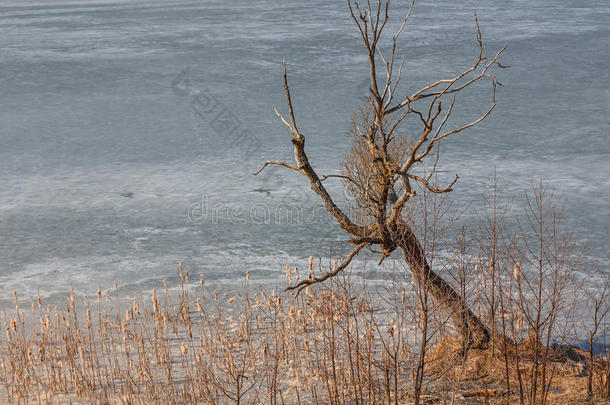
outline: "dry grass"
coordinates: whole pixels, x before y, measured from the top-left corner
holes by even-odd
[[[5,334],[0,342],[0,379],[4,388],[2,402],[19,403],[125,403],[288,404],[398,404],[411,403],[416,369],[419,326],[409,283],[393,285],[374,295],[362,285],[349,284],[348,278],[336,279],[324,287],[307,290],[297,298],[266,292],[252,293],[247,279],[241,292],[231,298],[221,297],[214,291],[207,291],[202,278],[194,283],[189,282],[189,275],[180,268],[181,283],[178,294],[154,290],[147,302],[134,301],[126,308],[118,303],[112,291],[98,291],[97,297],[76,297],[72,290],[62,308],[46,306],[39,298],[22,310],[15,293],[16,311],[4,316]],[[517,403],[516,393],[507,396],[503,384],[503,359],[486,351],[471,349],[465,352],[459,340],[448,335],[439,323],[427,356],[422,403]],[[582,363],[563,362],[548,399],[550,403],[584,403],[587,393]],[[296,282],[301,276],[296,268],[287,270],[288,282]],[[597,393],[601,384],[602,372],[595,375]],[[522,359],[521,367],[531,366]]]
[[[454,336],[448,336],[435,345],[428,361],[431,366],[429,372],[449,384],[455,386],[459,386],[464,398],[495,398],[489,403],[518,403],[517,391],[512,393],[512,398],[508,401],[506,396],[504,359],[499,354],[493,355],[489,349],[484,350],[475,348],[470,350],[465,358],[461,350],[462,342]],[[610,403],[599,396],[588,401],[587,384],[587,376],[584,369],[586,363],[564,357],[554,363],[556,374],[553,380],[547,401],[551,404],[577,404],[590,403],[603,404]],[[532,356],[528,359],[523,359],[520,365],[521,371],[524,375],[533,367]],[[513,387],[518,387],[518,377],[514,365],[509,371],[509,377]],[[597,379],[602,380],[602,369],[597,369],[596,373]]]

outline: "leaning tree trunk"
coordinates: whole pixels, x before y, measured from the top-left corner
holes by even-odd
[[[412,231],[409,227],[405,225],[400,240],[400,245],[406,261],[418,282],[422,284],[425,289],[432,294],[439,304],[451,317],[457,330],[466,341],[474,344],[480,346],[486,345],[490,339],[490,331],[470,309],[467,304],[446,281],[431,269],[427,261],[421,245]]]

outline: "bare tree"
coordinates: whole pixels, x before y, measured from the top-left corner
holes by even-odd
[[[589,313],[593,315],[593,319],[582,320],[582,327],[587,336],[587,343],[589,366],[587,382],[587,393],[590,400],[593,396],[593,378],[595,366],[595,346],[597,343],[599,332],[604,332],[604,337],[606,330],[604,330],[606,318],[610,312],[610,276],[606,275],[602,286],[596,291],[592,291],[592,288],[587,288],[584,290],[585,294],[585,307]],[[587,320],[591,324],[586,324]]]
[[[352,123],[353,146],[344,160],[341,175],[319,176],[309,162],[305,149],[305,137],[299,130],[288,84],[286,65],[284,61],[284,84],[288,113],[287,118],[274,109],[278,117],[290,130],[294,150],[295,164],[282,161],[267,161],[255,174],[259,173],[268,165],[280,165],[308,177],[312,190],[320,197],[325,208],[337,221],[341,228],[354,236],[349,242],[355,246],[344,260],[332,270],[321,276],[303,280],[288,289],[298,292],[310,285],[324,281],[344,270],[361,250],[368,248],[380,254],[380,263],[397,249],[401,250],[414,276],[441,304],[452,317],[456,327],[463,336],[472,342],[487,343],[491,332],[466,305],[454,289],[429,266],[425,251],[405,217],[404,210],[410,199],[416,196],[418,186],[438,194],[450,192],[458,177],[445,186],[440,186],[433,179],[438,158],[438,146],[444,140],[478,124],[491,114],[495,106],[495,93],[498,82],[494,74],[495,69],[506,67],[499,62],[506,45],[490,57],[484,55],[484,48],[476,14],[475,21],[478,52],[472,65],[455,76],[430,83],[406,97],[396,97],[404,60],[395,64],[399,37],[406,26],[413,7],[413,1],[386,49],[382,49],[380,41],[390,18],[390,0],[367,1],[364,5],[348,0],[348,7],[355,26],[361,37],[368,57],[370,84],[366,105],[357,113]],[[490,105],[482,114],[466,124],[450,127],[449,122],[458,96],[464,90],[483,80],[491,83],[492,93]],[[361,215],[355,220],[338,207],[324,185],[324,181],[332,177],[340,177],[351,194]],[[426,177],[415,174],[414,170],[430,157],[437,156],[431,171]],[[418,127],[417,134],[409,138],[405,133],[404,124],[412,119]]]

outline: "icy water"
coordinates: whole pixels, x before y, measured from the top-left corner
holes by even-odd
[[[295,107],[313,164],[323,173],[333,173],[349,139],[345,135],[351,112],[362,102],[367,71],[362,48],[343,1],[241,1],[213,0],[79,1],[0,1],[0,286],[0,304],[8,305],[14,288],[29,296],[61,297],[70,285],[83,292],[111,286],[115,279],[127,291],[144,291],[164,278],[175,280],[177,263],[219,285],[232,284],[248,271],[258,280],[278,281],[286,263],[305,265],[308,255],[328,256],[330,246],[338,250],[344,237],[320,210],[303,177],[276,168],[256,178],[250,174],[266,159],[291,159],[289,135],[273,113],[273,105],[285,108],[280,67],[283,56],[288,62]],[[501,71],[497,110],[482,125],[443,145],[441,169],[448,180],[457,172],[461,179],[451,197],[456,208],[478,203],[495,169],[506,194],[516,207],[523,203],[523,192],[541,177],[567,200],[567,217],[575,219],[589,242],[589,260],[607,273],[610,217],[610,142],[610,3],[605,0],[603,1],[418,1],[400,49],[407,58],[404,80],[411,87],[458,72],[472,62],[475,53],[473,10],[478,13],[489,53],[509,42],[503,61],[513,68]],[[456,117],[466,119],[484,108],[489,89],[481,88],[464,98]],[[290,221],[281,209],[300,207]],[[472,212],[463,221],[472,226]],[[341,197],[338,186],[329,188]],[[592,269],[589,282],[597,282]],[[366,262],[368,271],[377,267]]]

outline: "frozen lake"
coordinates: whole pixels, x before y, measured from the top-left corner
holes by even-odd
[[[363,49],[343,1],[246,0],[47,1],[0,1],[0,234],[0,305],[8,305],[14,288],[27,295],[62,296],[71,284],[80,292],[111,286],[115,277],[126,290],[145,290],[164,278],[175,279],[177,262],[182,261],[192,274],[204,273],[211,282],[238,281],[247,270],[258,280],[279,280],[286,263],[305,265],[308,255],[329,256],[329,247],[339,248],[344,236],[323,217],[307,218],[317,205],[304,178],[276,168],[257,178],[250,174],[266,160],[292,157],[288,133],[273,113],[273,105],[284,108],[280,61],[287,58],[296,111],[312,163],[324,174],[335,170],[349,140],[345,134],[352,111],[362,103],[367,72]],[[478,127],[444,144],[440,170],[450,179],[456,172],[461,177],[451,198],[455,206],[478,205],[495,169],[507,197],[518,207],[523,201],[523,192],[541,177],[567,200],[566,217],[578,221],[579,240],[589,239],[588,260],[607,273],[610,218],[610,3],[605,0],[472,1],[419,1],[401,43],[407,61],[403,80],[413,86],[456,73],[472,62],[476,52],[473,12],[476,8],[490,53],[509,42],[503,61],[513,67],[499,72],[498,106],[491,117]],[[303,207],[306,218],[294,224],[260,217],[287,203]],[[195,110],[192,101],[198,96],[215,103],[214,115]],[[463,100],[465,118],[482,104],[473,95]],[[471,224],[471,213],[464,214],[465,224]],[[203,205],[211,215],[201,216]],[[487,88],[477,93],[487,98]]]

